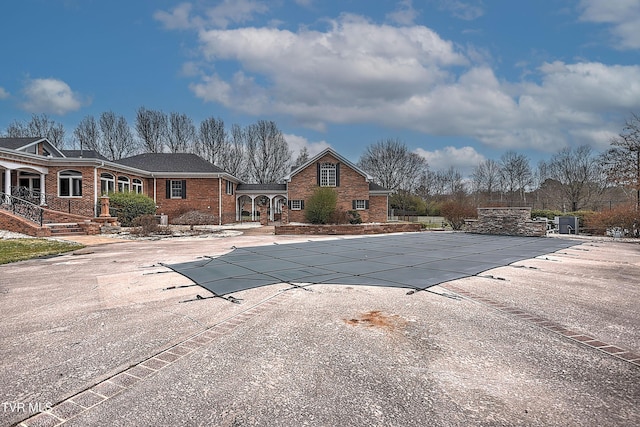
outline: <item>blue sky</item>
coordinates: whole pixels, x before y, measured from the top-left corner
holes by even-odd
[[[231,124],[247,125],[263,119],[276,121],[294,152],[307,145],[312,154],[328,146],[356,162],[366,146],[381,139],[398,138],[427,159],[433,170],[454,166],[466,172],[485,158],[496,158],[509,149],[527,154],[534,165],[563,147],[588,144],[598,151],[605,150],[631,113],[640,111],[640,0],[232,0],[195,0],[188,3],[164,0],[5,0],[1,6],[3,21],[0,31],[0,133],[14,120],[29,120],[32,114],[45,113],[65,126],[68,141],[81,118],[111,110],[126,117],[132,127],[138,107],[185,113],[197,123],[211,115]]]

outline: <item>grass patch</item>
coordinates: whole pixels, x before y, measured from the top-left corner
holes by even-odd
[[[43,239],[37,239],[26,238],[22,239],[4,239],[0,240],[0,264],[4,264],[43,256],[59,254],[79,249],[85,246],[77,243]]]

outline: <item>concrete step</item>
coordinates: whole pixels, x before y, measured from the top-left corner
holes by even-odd
[[[44,225],[49,228],[50,228],[52,236],[58,236],[81,235],[86,235],[86,232],[76,223],[50,223]]]

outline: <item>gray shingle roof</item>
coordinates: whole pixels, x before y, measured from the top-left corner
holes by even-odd
[[[194,154],[188,153],[145,153],[115,161],[115,163],[151,172],[208,173],[224,173],[225,171],[209,162]]]
[[[369,182],[369,191],[387,191],[391,192],[389,190],[375,183],[371,182]]]
[[[4,137],[0,139],[0,147],[16,150],[17,149],[27,145],[35,141],[42,139],[41,137],[31,137],[9,138]]]
[[[287,188],[286,184],[280,184],[268,183],[266,184],[241,184],[237,186],[237,191],[280,191],[285,192]]]
[[[61,150],[64,155],[68,158],[78,158],[91,159],[108,160],[107,158],[94,150],[90,150],[84,149],[86,150]]]

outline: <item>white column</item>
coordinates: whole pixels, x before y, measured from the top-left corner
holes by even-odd
[[[46,174],[42,173],[40,175],[40,202],[41,205],[46,205],[46,196],[45,198],[46,192],[46,187],[45,182]]]
[[[11,195],[11,169],[7,168],[5,171],[5,186],[4,191],[7,195]],[[8,196],[6,199],[6,203],[9,204],[11,203],[11,200]]]
[[[8,167],[5,171],[5,187],[4,191],[5,193],[10,195],[11,193],[11,169],[8,169]]]
[[[271,221],[274,221],[274,213],[275,207],[273,201],[274,200],[273,196],[269,196],[269,203],[270,211],[269,216]]]
[[[251,215],[252,221],[255,221],[255,196],[251,196],[251,204],[252,208]]]

